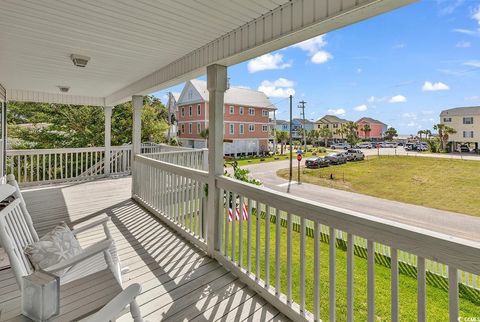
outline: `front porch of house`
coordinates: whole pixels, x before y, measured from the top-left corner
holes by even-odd
[[[243,283],[203,251],[180,236],[150,213],[130,199],[131,189],[131,177],[124,177],[116,179],[105,179],[80,183],[72,183],[32,188],[24,190],[24,196],[34,221],[34,225],[41,236],[62,220],[73,226],[94,218],[107,215],[111,217],[110,228],[116,243],[122,267],[129,267],[123,276],[125,286],[135,283],[140,283],[143,289],[142,293],[137,299],[144,319],[151,321],[167,320],[172,321],[188,320],[203,321],[225,320],[276,321],[288,321],[286,317]],[[20,294],[12,272],[8,269],[0,272],[0,308],[1,312],[0,321],[4,321],[18,314],[20,309]],[[109,289],[98,289],[92,279],[82,290],[83,295],[77,296],[77,307],[73,310],[80,310],[95,301],[100,301]],[[91,231],[80,236],[82,246],[88,245],[102,238],[102,232],[100,228],[96,231]],[[132,317],[126,312],[118,321],[127,321]]]

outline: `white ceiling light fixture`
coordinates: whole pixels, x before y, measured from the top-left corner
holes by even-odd
[[[65,93],[67,93],[69,91],[70,87],[66,86],[61,86],[62,85],[58,86],[58,87],[60,91],[60,92]]]
[[[71,59],[75,66],[78,67],[84,68],[87,64],[90,59],[90,57],[81,55],[71,54]]]

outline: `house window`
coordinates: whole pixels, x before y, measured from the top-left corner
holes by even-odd
[[[268,125],[262,125],[262,131],[264,132],[268,132]]]
[[[249,108],[248,111],[249,111],[249,115],[253,116],[254,114],[255,116],[255,109],[253,108]]]
[[[201,105],[199,104],[197,104],[197,115],[200,116],[201,114]]]
[[[269,115],[269,114],[268,110],[262,110],[262,114],[264,117],[268,117]]]
[[[249,132],[254,132],[255,130],[255,124],[249,124]]]
[[[199,123],[197,123],[197,133],[198,135],[201,131],[201,124]]]
[[[190,135],[192,132],[192,123],[189,123],[189,131],[188,129]]]
[[[185,126],[183,123],[181,126],[181,133],[185,133]]]
[[[244,124],[239,124],[239,134],[243,135],[244,133]]]
[[[193,114],[193,110],[191,104],[189,107],[189,116],[191,117]]]
[[[338,128],[338,124],[336,122],[334,125],[333,123],[333,128]],[[327,126],[328,128],[328,125]]]
[[[284,130],[288,130],[288,126],[286,125],[282,125],[282,129]]]
[[[464,117],[463,120],[463,124],[473,124],[473,117]]]
[[[232,115],[234,114],[234,106],[229,106],[229,114]]]
[[[445,122],[451,122],[452,121],[451,117],[447,118],[445,118],[447,117],[443,118],[443,122],[447,123]]]
[[[184,117],[185,115],[185,109],[183,106],[181,109],[181,116]]]
[[[234,133],[234,124],[233,123],[229,125],[229,132],[232,136]]]
[[[463,138],[473,138],[474,136],[474,131],[463,131]]]
[[[241,106],[239,108],[239,115],[243,115],[244,113],[244,108],[245,107]]]

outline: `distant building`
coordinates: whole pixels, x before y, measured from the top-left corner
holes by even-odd
[[[254,154],[268,152],[268,141],[271,136],[273,124],[270,120],[270,112],[277,110],[264,93],[254,90],[234,87],[228,89],[224,94],[224,137],[226,141],[224,145],[224,151],[225,155]],[[201,80],[193,79],[186,83],[177,102],[177,113],[178,137],[184,146],[199,148],[206,148],[206,141],[199,134],[208,127],[208,103],[209,97],[206,82]]]
[[[385,133],[387,129],[387,125],[381,121],[371,118],[367,117],[363,117],[357,121],[357,133],[359,138],[366,139],[379,140],[383,138]],[[365,125],[369,124],[370,131],[366,133],[363,130]]]
[[[456,143],[474,143],[477,150],[479,148],[480,138],[480,106],[475,107],[464,107],[454,108],[442,111],[440,115],[440,123],[449,126],[456,130],[456,134],[449,134],[449,140],[453,145],[453,149],[456,149]]]
[[[340,118],[336,116],[332,115],[325,115],[325,116],[319,119],[315,122],[315,129],[318,130],[322,128],[327,128],[331,131],[332,135],[332,139],[336,140],[343,139],[345,135],[343,135],[337,131],[342,127],[342,125],[348,122],[348,120]]]
[[[289,132],[290,130],[290,123],[288,121],[284,120],[276,120],[276,124],[275,127],[276,131],[285,131]]]
[[[292,121],[292,138],[297,139],[303,139],[303,136],[301,130],[304,129],[308,132],[314,129],[314,122],[307,119],[303,120],[302,118],[293,118]]]

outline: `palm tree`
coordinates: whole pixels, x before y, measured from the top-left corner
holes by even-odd
[[[280,142],[281,146],[281,153],[282,155],[284,151],[284,147],[289,138],[289,133],[285,131],[276,131],[276,136],[277,142]]]
[[[395,128],[391,127],[390,127],[386,130],[385,135],[388,140],[392,140],[394,137],[398,136],[397,131]]]
[[[371,132],[371,128],[369,124],[365,124],[361,130],[364,132],[364,136],[366,140],[367,138],[368,137],[370,132]]]
[[[419,136],[420,142],[422,139],[422,135],[426,132],[423,130],[419,130],[417,133],[417,135]]]
[[[429,129],[425,129],[427,130],[424,130],[424,133],[427,139],[431,139],[430,138],[432,134],[432,133]]]
[[[202,138],[206,141],[206,145],[208,148],[208,143],[209,129],[207,128],[203,130],[199,133],[199,136]]]
[[[435,124],[433,128],[438,131],[438,134],[442,144],[442,149],[445,150],[446,150],[446,144],[448,143],[449,135],[457,133],[456,132],[456,130],[444,124]]]
[[[327,147],[328,139],[330,139],[333,137],[333,133],[332,132],[329,128],[325,127],[322,127],[318,132],[319,137],[323,138],[324,139],[324,143],[325,147]]]
[[[347,121],[349,122],[345,123],[345,128],[346,132],[345,133],[347,142],[351,145],[354,146],[358,141],[358,136],[357,131],[358,127],[357,123],[352,121]]]
[[[347,125],[346,123],[342,123],[340,127],[335,130],[335,134],[338,135],[340,135],[342,140],[344,139],[344,135],[348,134],[347,133]]]

